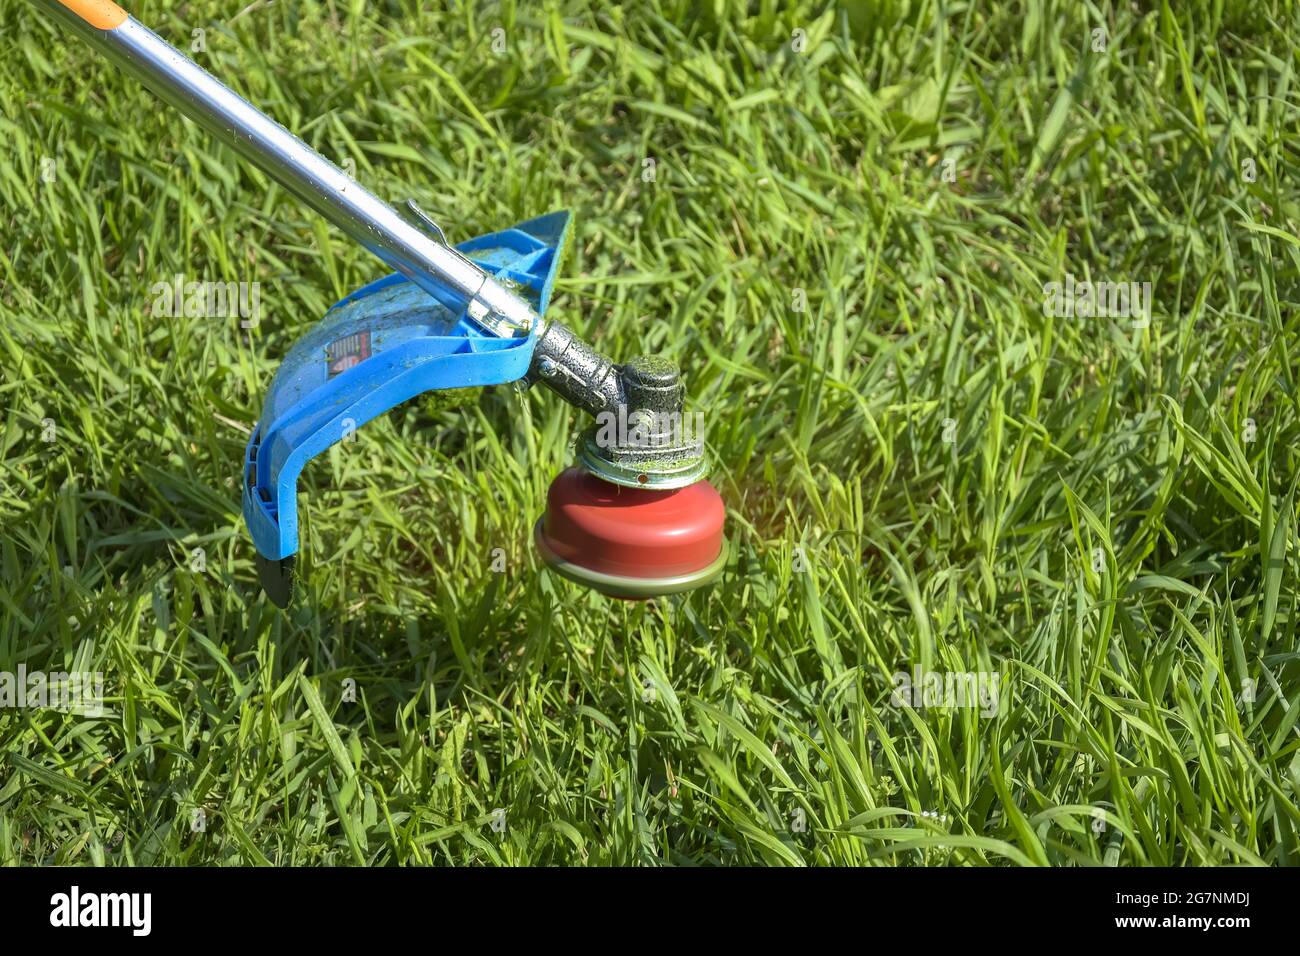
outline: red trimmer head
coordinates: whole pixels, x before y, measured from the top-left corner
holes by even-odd
[[[538,343],[533,363],[539,377],[573,404],[592,413],[595,419],[580,435],[576,444],[577,466],[565,471],[550,485],[546,511],[535,526],[534,540],[540,554],[549,567],[577,583],[623,599],[643,599],[697,588],[717,578],[727,557],[723,531],[726,512],[720,495],[704,478],[707,469],[700,416],[687,414],[679,368],[667,358],[640,356],[618,366],[573,337],[567,329],[550,327]]]
[[[546,512],[535,526],[535,544],[548,566],[575,582],[618,598],[641,599],[684,591],[710,583],[719,574],[727,556],[723,532],[725,509],[719,493],[704,479],[679,489],[659,490],[626,487],[608,482],[576,466],[560,474],[550,486]]]

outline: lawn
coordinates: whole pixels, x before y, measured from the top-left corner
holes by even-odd
[[[0,863],[267,864],[1282,865],[1300,862],[1300,543],[1295,532],[1300,430],[1300,13],[1292,0],[753,3],[710,2],[437,4],[418,2],[142,2],[132,12],[387,199],[416,198],[456,241],[569,207],[577,221],[550,312],[618,358],[658,352],[681,363],[726,504],[733,561],[712,589],[642,604],[603,599],[543,570],[529,537],[551,479],[570,462],[580,415],[543,390],[492,389],[461,403],[415,402],[313,461],[300,482],[304,585],[286,613],[261,596],[239,507],[241,454],[278,361],[334,301],[385,271],[373,258],[21,0],[0,0],[0,671],[102,672],[103,714],[0,708]],[[258,283],[259,321],[159,310],[155,287],[185,281]],[[1060,303],[1051,283],[1150,283],[1138,316]],[[946,694],[955,675],[977,679],[985,707]]]

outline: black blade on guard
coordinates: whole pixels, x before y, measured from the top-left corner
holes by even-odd
[[[255,560],[261,586],[271,602],[281,609],[287,608],[293,596],[296,584],[295,563],[295,556],[277,560],[265,558],[260,554],[255,554]]]

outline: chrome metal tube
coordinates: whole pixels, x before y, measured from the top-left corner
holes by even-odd
[[[390,266],[435,295],[439,291],[434,279],[444,282],[467,300],[471,317],[486,330],[505,337],[529,331],[538,318],[527,303],[473,263],[358,184],[344,172],[114,4],[96,0],[34,0],[37,4],[165,101],[224,142]]]

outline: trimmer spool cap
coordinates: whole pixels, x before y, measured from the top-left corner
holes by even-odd
[[[641,599],[685,591],[707,584],[718,576],[728,555],[724,535],[725,508],[718,492],[704,479],[682,488],[663,490],[626,487],[608,482],[576,466],[561,473],[550,486],[546,511],[535,527],[535,544],[547,565],[571,580],[615,597]]]

